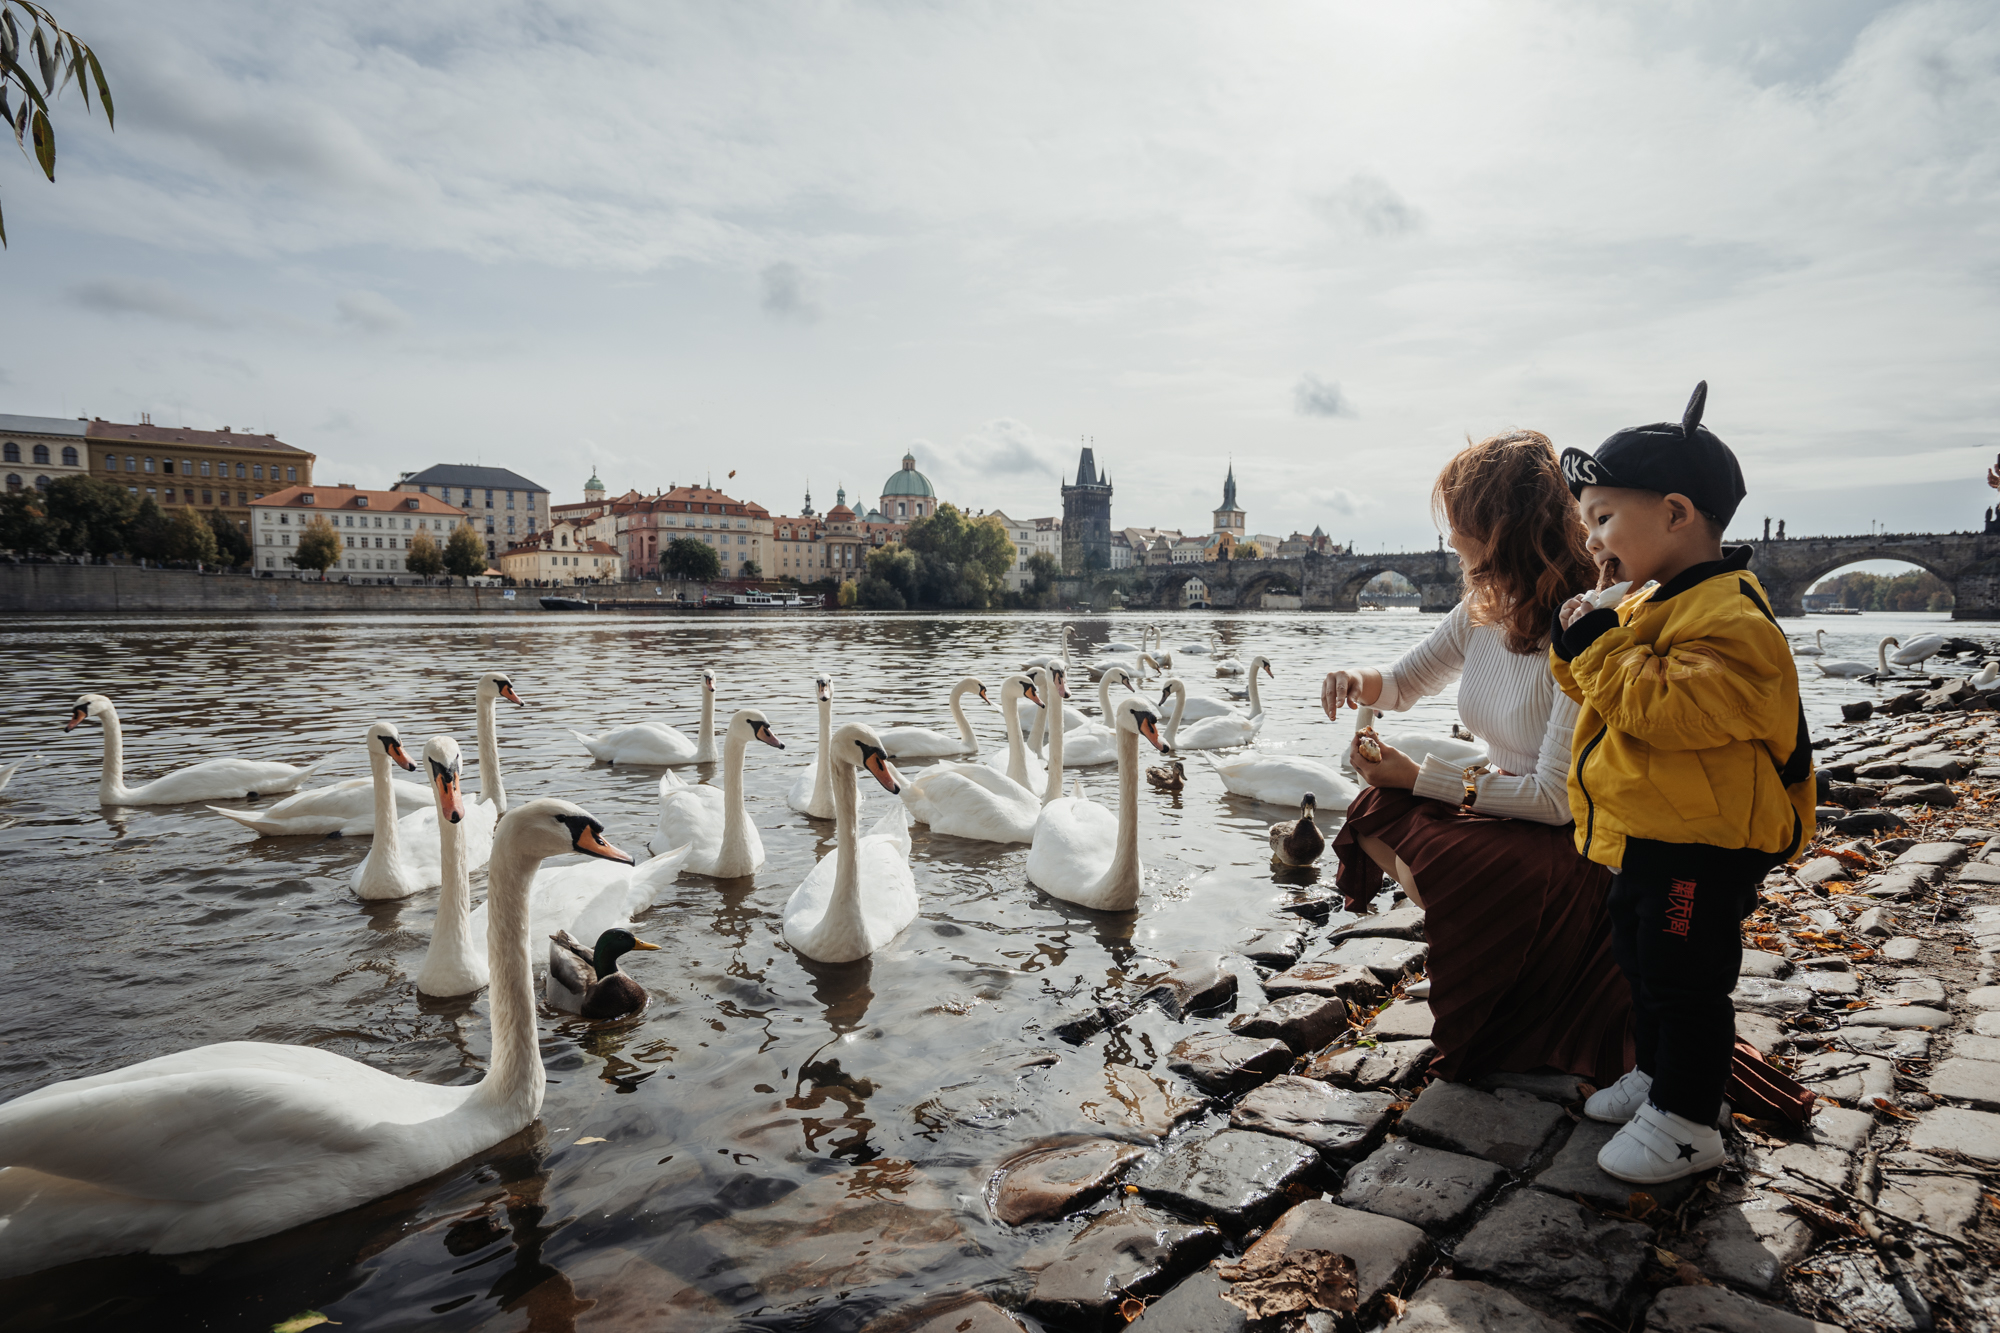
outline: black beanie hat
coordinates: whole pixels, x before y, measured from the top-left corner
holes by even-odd
[[[1604,441],[1592,455],[1574,448],[1565,449],[1560,459],[1573,496],[1580,499],[1583,488],[1591,485],[1685,494],[1703,514],[1727,525],[1747,492],[1738,461],[1727,445],[1701,424],[1708,389],[1705,380],[1696,386],[1680,423],[1666,422],[1620,430]]]

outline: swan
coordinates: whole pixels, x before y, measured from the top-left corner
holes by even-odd
[[[389,766],[392,761],[414,770],[400,744],[399,734],[392,724],[378,722],[369,729],[375,743],[370,749],[371,777],[375,804],[374,837],[368,853],[350,875],[350,882],[358,898],[371,901],[401,899],[444,882],[444,840],[437,808],[421,809],[398,818]],[[485,864],[489,860],[498,813],[495,806],[481,802],[457,807],[460,818],[452,820],[457,853],[468,867]],[[434,785],[439,779],[434,768],[427,775]]]
[[[865,768],[889,794],[898,794],[900,785],[878,735],[864,724],[849,723],[835,734],[831,750],[833,761],[855,771],[855,779],[836,782],[836,848],[821,858],[788,899],[782,916],[785,939],[798,954],[822,963],[846,963],[861,960],[884,946],[916,918],[920,906],[910,863],[909,812],[897,804],[864,835],[857,836],[858,775]]]
[[[1213,652],[1210,643],[1194,641],[1190,641],[1179,646],[1175,651],[1190,656],[1209,656]]]
[[[455,738],[439,734],[426,743],[423,753],[440,832],[440,899],[424,961],[415,979],[416,989],[426,995],[446,997],[473,993],[486,985],[489,973],[484,930],[474,931],[468,869],[461,844],[460,827],[465,812],[460,783],[461,753]]]
[[[815,678],[818,707],[818,753],[814,764],[802,770],[788,791],[787,802],[793,810],[817,819],[832,819],[831,773],[827,753],[831,730],[831,679],[822,671]]]
[[[1245,664],[1233,654],[1222,658],[1215,662],[1215,674],[1218,678],[1223,677],[1233,677],[1245,674]]]
[[[501,814],[507,810],[507,802],[497,744],[497,700],[504,698],[518,706],[526,706],[508,675],[502,672],[488,672],[481,676],[476,691],[476,730],[479,752],[480,802],[493,804]]]
[[[1070,641],[1074,634],[1074,628],[1066,623],[1062,628],[1058,653],[1024,661],[1016,668],[1024,674],[1040,667],[1059,666],[1068,669]]]
[[[544,997],[553,1008],[594,1020],[623,1018],[644,1010],[650,997],[642,986],[618,968],[618,959],[633,950],[658,950],[660,946],[640,940],[627,930],[614,928],[601,932],[592,951],[565,930],[552,934]]]
[[[1163,739],[1168,751],[1172,751],[1189,702],[1189,696],[1184,682],[1177,677],[1172,677],[1166,682],[1156,709],[1163,709],[1170,694],[1175,698],[1174,708],[1163,732]]]
[[[1210,696],[1190,694],[1184,682],[1176,677],[1165,683],[1157,708],[1164,710],[1169,692],[1178,694],[1178,702],[1174,723],[1199,721],[1206,718],[1233,716],[1237,711],[1226,701]]]
[[[713,729],[715,674],[712,669],[703,669],[701,718],[697,740],[691,741],[678,730],[660,723],[644,722],[610,730],[594,738],[572,729],[571,733],[597,761],[615,764],[621,763],[645,766],[669,766],[715,762]]]
[[[1988,658],[1979,672],[1970,678],[1970,683],[1976,688],[1983,690],[1989,689],[2000,683],[2000,658]],[[4,778],[0,778],[0,786],[4,786]]]
[[[1036,794],[995,769],[982,764],[946,764],[928,769],[912,779],[901,780],[901,796],[914,821],[929,826],[933,833],[996,843],[1029,842],[1042,804]]]
[[[983,702],[992,705],[983,682],[967,675],[953,687],[948,700],[950,711],[959,733],[957,739],[929,730],[912,726],[893,726],[883,730],[879,737],[893,760],[978,755],[978,741],[963,711],[962,697],[969,692],[976,692]]]
[[[1305,792],[1301,799],[1298,819],[1272,824],[1268,833],[1273,859],[1282,865],[1292,867],[1307,867],[1317,863],[1325,848],[1324,838],[1315,821],[1316,801],[1314,792]]]
[[[0,769],[0,790],[4,790],[25,760],[21,760]]]
[[[1898,645],[1898,651],[1891,655],[1889,660],[1898,666],[1915,667],[1936,655],[1945,647],[1948,641],[1946,637],[1938,634],[1920,636],[1906,644],[1898,644],[1897,640],[1889,638],[1886,642]]]
[[[97,719],[103,728],[103,757],[98,800],[102,806],[162,805],[246,798],[291,792],[299,788],[307,778],[337,756],[330,755],[305,766],[232,757],[200,761],[133,789],[124,785],[122,735],[118,714],[108,697],[88,692],[78,697],[64,731],[71,731],[88,719]]]
[[[1048,761],[1049,768],[1054,771],[1065,765],[1075,768],[1096,766],[1116,761],[1116,733],[1106,726],[1087,722],[1083,725],[1067,729],[1061,741],[1061,758],[1059,763],[1053,748]],[[1130,673],[1123,666],[1114,666],[1098,680],[1098,698],[1101,716],[1111,717],[1110,688],[1115,683],[1122,683],[1131,691]]]
[[[1146,670],[1159,671],[1163,669],[1160,661],[1147,652],[1141,650],[1129,658],[1119,658],[1107,657],[1088,664],[1086,670],[1088,677],[1093,683],[1101,679],[1107,671],[1120,670],[1131,676],[1135,676],[1143,683]]]
[[[1491,762],[1487,747],[1476,740],[1411,731],[1379,736],[1380,743],[1400,751],[1420,766],[1428,756],[1435,755],[1445,762],[1459,766],[1467,766]],[[1373,726],[1380,715],[1374,708],[1362,704],[1357,710],[1355,728],[1357,733]],[[1342,763],[1352,769],[1344,754]]]
[[[1000,709],[1007,724],[1005,730],[1007,745],[1004,753],[997,750],[985,757],[984,764],[1003,773],[1020,786],[1031,790],[1040,786],[1045,776],[1044,767],[1041,761],[1028,754],[1022,739],[1022,728],[1019,721],[1019,706],[1023,697],[1039,707],[1042,702],[1031,680],[1025,674],[1014,674],[1002,682]]]
[[[1794,656],[1821,656],[1825,654],[1824,639],[1825,632],[1823,628],[1815,630],[1815,641],[1813,645],[1805,646],[1794,646]]]
[[[1226,748],[1246,744],[1255,739],[1265,720],[1259,693],[1258,670],[1275,677],[1268,660],[1259,654],[1249,660],[1247,678],[1250,712],[1247,716],[1233,712],[1225,716],[1204,719],[1174,732],[1173,746],[1177,750],[1198,750]]]
[[[211,1249],[273,1234],[422,1182],[520,1132],[540,1116],[546,1079],[539,1052],[527,921],[529,880],[542,858],[572,851],[613,860],[629,859],[602,840],[602,825],[581,807],[545,798],[522,805],[503,819],[491,861],[491,1061],[480,1082],[448,1086],[416,1082],[312,1046],[230,1041],[159,1057],[109,1073],[52,1084],[0,1106],[0,1278],[86,1258],[135,1252],[174,1254]]]
[[[1833,677],[1852,678],[1879,673],[1882,677],[1894,677],[1899,674],[1889,663],[1887,657],[1887,648],[1898,641],[1892,637],[1885,637],[1878,644],[1878,663],[1873,665],[1851,659],[1821,658],[1815,659],[1814,664],[1824,676]]]
[[[765,855],[761,839],[745,808],[743,793],[743,770],[748,742],[755,739],[780,750],[786,748],[771,730],[765,715],[747,708],[732,715],[726,730],[723,786],[684,784],[672,771],[661,776],[659,788],[661,807],[659,835],[668,846],[692,845],[685,869],[694,873],[725,879],[752,875],[763,863]]]
[[[210,811],[252,829],[260,836],[372,836],[375,830],[376,800],[371,777],[351,779],[298,792],[265,809],[240,810],[210,805]],[[426,807],[432,800],[432,794],[423,783],[389,782],[394,818],[401,818]],[[370,760],[380,745],[373,725],[363,737]]]
[[[1114,723],[1120,734],[1118,814],[1080,795],[1054,800],[1045,805],[1036,825],[1026,865],[1028,880],[1051,896],[1087,908],[1104,911],[1129,911],[1137,904],[1144,874],[1138,850],[1137,797],[1139,763],[1137,745],[1142,736],[1157,749],[1165,750],[1157,729],[1157,715],[1145,699],[1125,698],[1113,710]]]
[[[1227,792],[1273,805],[1297,806],[1309,795],[1314,795],[1316,804],[1330,811],[1344,811],[1358,793],[1358,787],[1325,763],[1294,756],[1250,752],[1224,759],[1203,755],[1219,776]],[[1319,793],[1328,794],[1323,802],[1316,800]]]

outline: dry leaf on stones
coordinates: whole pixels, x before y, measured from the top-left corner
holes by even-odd
[[[1217,1266],[1217,1275],[1233,1285],[1223,1293],[1223,1299],[1247,1312],[1253,1320],[1316,1310],[1349,1315],[1357,1310],[1358,1298],[1354,1263],[1346,1256],[1322,1250],[1290,1250],[1270,1263],[1259,1265],[1237,1264]]]

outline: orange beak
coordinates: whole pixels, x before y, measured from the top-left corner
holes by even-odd
[[[586,824],[573,842],[577,850],[586,854],[603,859],[630,864],[635,864],[633,858],[605,842],[594,830]]]
[[[978,687],[977,693],[982,700],[990,705],[992,702],[985,687],[982,685]]]
[[[85,721],[88,711],[82,706],[78,706],[73,709],[72,716],[64,728],[65,733],[73,730]]]
[[[1024,697],[1029,701],[1038,707],[1042,706],[1042,702],[1034,686],[1030,685],[1024,688]]]
[[[417,767],[409,758],[399,742],[391,740],[387,745],[389,757],[406,771],[415,771]]]
[[[1275,674],[1269,662],[1265,661],[1261,666],[1266,675],[1275,680]]]
[[[869,750],[864,756],[863,765],[877,780],[880,785],[890,794],[899,794],[900,787],[885,755],[877,750]]]
[[[1156,719],[1152,714],[1142,714],[1137,717],[1137,726],[1140,734],[1145,738],[1158,750],[1166,752],[1167,748],[1158,735]]]
[[[517,705],[525,706],[525,701],[520,697],[511,684],[501,686],[499,695]]]
[[[464,811],[463,801],[456,772],[433,763],[433,782],[437,789],[442,814],[454,824],[462,822]]]

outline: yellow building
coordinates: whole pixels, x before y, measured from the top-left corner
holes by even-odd
[[[530,586],[619,581],[623,566],[615,546],[587,535],[589,524],[561,519],[533,537],[509,547],[499,556],[498,566],[503,576],[519,584]]]
[[[247,533],[251,531],[252,502],[290,487],[311,485],[315,455],[277,440],[275,436],[238,433],[226,426],[214,431],[157,426],[145,419],[136,424],[114,423],[98,418],[85,423],[89,469],[97,478],[126,486],[133,494],[153,499],[163,507],[193,506],[203,511],[219,509]]]

